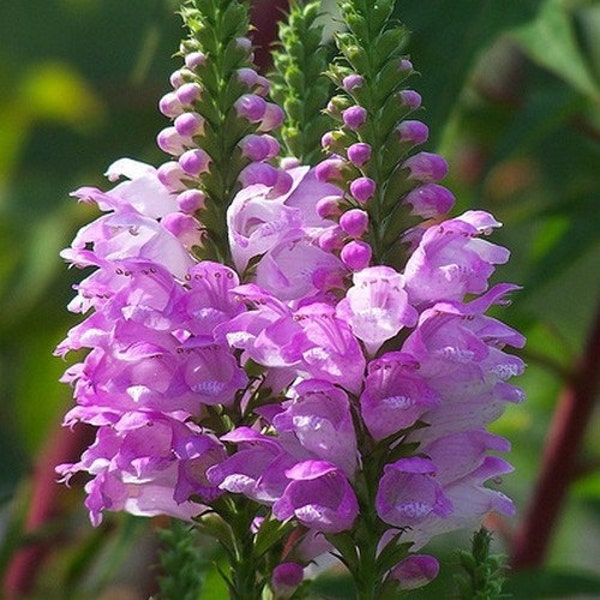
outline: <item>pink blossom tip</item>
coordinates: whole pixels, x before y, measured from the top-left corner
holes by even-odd
[[[256,184],[262,184],[271,187],[277,183],[278,177],[278,169],[270,164],[258,162],[254,162],[245,167],[240,174],[239,179],[243,187],[245,187]]]
[[[406,195],[403,202],[412,206],[412,214],[424,218],[431,218],[440,216],[448,213],[454,205],[455,199],[451,191],[444,187],[434,183],[427,183],[414,189]]]
[[[409,178],[424,182],[433,182],[441,180],[447,175],[448,169],[448,164],[444,158],[437,154],[426,152],[419,152],[405,161],[403,167],[410,170]]]
[[[318,164],[315,168],[315,175],[318,181],[325,183],[342,179],[342,169],[344,165],[344,162],[342,158],[338,156],[334,156],[327,159]]]
[[[169,190],[175,192],[185,191],[186,187],[182,180],[186,175],[180,166],[177,161],[168,161],[157,168],[157,176],[160,182]]]
[[[332,131],[328,131],[323,134],[321,138],[321,144],[322,148],[326,150],[332,145],[334,140]]]
[[[359,238],[367,231],[369,223],[368,213],[360,209],[351,209],[342,214],[339,221],[339,224],[342,230],[347,234],[353,237]]]
[[[399,63],[399,69],[401,72],[406,71],[411,71],[413,70],[413,66],[412,62],[408,59],[401,59]]]
[[[390,578],[398,581],[400,585],[400,589],[407,590],[417,589],[429,583],[436,578],[439,572],[439,563],[432,555],[410,555],[394,567],[389,574]]]
[[[289,562],[280,564],[273,569],[272,578],[272,586],[277,598],[285,600],[291,597],[303,580],[304,573],[304,569],[302,565],[294,562]]]
[[[268,132],[279,128],[282,124],[285,118],[285,114],[282,108],[278,104],[267,102],[266,105],[264,115],[258,130],[262,132]]]
[[[172,87],[176,90],[184,84],[187,80],[185,77],[184,70],[178,69],[171,74],[169,78],[170,83]]]
[[[179,157],[179,165],[186,174],[195,177],[208,170],[211,159],[207,152],[201,149],[193,149],[185,152]]]
[[[374,196],[376,189],[376,185],[374,181],[367,177],[360,177],[350,182],[350,194],[361,204],[365,204]]]
[[[417,92],[413,90],[402,90],[399,95],[402,102],[406,106],[411,109],[418,109],[421,105],[422,99],[421,95]]]
[[[204,133],[205,119],[197,113],[193,112],[185,112],[177,117],[174,122],[174,126],[179,135],[189,138],[193,137],[195,135],[201,135]]]
[[[366,109],[361,106],[352,106],[342,111],[342,119],[345,125],[350,129],[354,131],[359,130],[363,126],[367,119],[367,113]]]
[[[354,166],[360,167],[367,163],[371,159],[372,149],[369,144],[359,142],[352,145],[348,147],[347,152],[347,156],[350,161]]]
[[[192,82],[182,84],[175,92],[176,96],[183,106],[192,106],[195,101],[201,96],[202,88],[198,83]]]
[[[254,88],[258,81],[259,76],[257,72],[253,69],[248,67],[245,67],[238,69],[237,74],[238,81],[250,89]]]
[[[372,257],[372,249],[367,243],[359,240],[353,240],[344,246],[341,251],[340,257],[345,266],[353,271],[360,271],[368,266]]]
[[[358,74],[352,74],[345,77],[342,82],[342,86],[345,91],[350,92],[355,88],[360,87],[364,84],[364,80],[362,76]]]
[[[250,39],[246,37],[239,37],[236,39],[236,43],[237,47],[245,51],[250,52],[252,49],[252,43]]]
[[[199,223],[193,216],[184,214],[179,212],[175,212],[167,215],[162,218],[161,223],[162,227],[179,239],[187,249],[199,244],[201,236],[201,228]]]
[[[204,206],[205,199],[205,195],[201,190],[195,189],[188,189],[179,194],[176,199],[179,210],[184,213],[188,214],[192,214],[196,211]]]
[[[415,120],[405,120],[398,125],[397,129],[400,139],[400,141],[409,143],[413,145],[419,145],[424,143],[427,141],[429,134],[429,128],[422,122]]]
[[[204,66],[206,62],[206,58],[205,54],[199,51],[194,51],[186,54],[184,60],[185,64],[190,70],[194,70],[200,66]]]
[[[274,138],[271,138],[275,144],[270,143],[266,136],[251,134],[242,139],[239,143],[243,156],[257,162],[269,159],[276,155],[279,149],[279,145]]]
[[[159,109],[161,113],[165,116],[170,118],[174,118],[183,113],[184,111],[182,104],[174,92],[169,92],[162,97],[159,102]]]
[[[244,94],[235,102],[234,106],[238,117],[243,118],[253,123],[257,123],[261,121],[265,115],[267,108],[267,102],[260,96],[253,94]]]
[[[319,217],[323,219],[329,219],[339,215],[341,211],[340,207],[340,203],[343,199],[341,196],[329,195],[319,199],[316,204],[315,209]]]
[[[174,127],[168,127],[159,132],[156,142],[159,148],[166,153],[174,156],[178,156],[184,152],[190,141],[189,139],[187,140],[180,135]]]

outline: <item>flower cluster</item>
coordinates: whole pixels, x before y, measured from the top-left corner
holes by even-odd
[[[283,110],[268,100],[269,82],[251,67],[251,47],[248,39],[231,34],[221,50],[230,62],[228,85],[210,89],[218,52],[189,41],[181,45],[185,65],[171,76],[172,90],[160,100],[160,110],[174,122],[158,135],[158,146],[173,158],[158,168],[121,158],[108,169],[108,179],[120,182],[108,192],[86,187],[73,194],[81,201],[94,202],[105,214],[81,230],[63,257],[76,266],[95,270],[78,285],[70,310],[88,314],[59,347],[57,353],[89,348],[84,360],[66,370],[78,405],[66,415],[67,426],[81,420],[97,427],[96,440],[76,463],[58,467],[66,481],[78,470],[90,473],[86,503],[94,524],[99,524],[104,510],[192,519],[210,508],[226,517],[224,498],[248,499],[254,532],[273,520],[294,525],[275,572],[272,585],[294,588],[302,580],[302,566],[335,546],[350,567],[359,557],[346,548],[344,533],[351,531],[363,554],[388,565],[380,577],[408,589],[423,584],[438,573],[435,558],[414,553],[439,533],[476,524],[490,511],[512,514],[512,501],[484,483],[512,469],[494,453],[509,450],[507,441],[486,431],[486,426],[500,415],[506,402],[520,401],[523,393],[507,381],[524,370],[522,360],[503,351],[523,344],[522,335],[485,313],[494,305],[503,304],[515,285],[487,285],[496,265],[507,262],[509,252],[483,238],[500,224],[489,214],[478,210],[443,219],[454,203],[451,192],[437,183],[447,173],[444,159],[428,152],[410,153],[427,139],[427,126],[408,117],[421,103],[415,91],[395,88],[413,69],[406,57],[393,57],[395,72],[380,67],[393,82],[386,110],[377,115],[361,102],[376,97],[368,86],[382,85],[348,66],[335,68],[340,91],[327,108],[339,125],[322,138],[329,156],[313,169],[286,158],[278,166],[279,142],[270,134],[283,120]],[[388,119],[385,152],[375,146],[385,124]],[[196,15],[188,8],[192,31],[202,38]],[[224,149],[215,142],[220,135],[230,145]],[[390,219],[406,219],[400,230]]]

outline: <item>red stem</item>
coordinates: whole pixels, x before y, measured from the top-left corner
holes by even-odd
[[[565,501],[569,486],[578,467],[577,458],[582,446],[584,434],[592,414],[596,395],[600,386],[600,310],[599,308],[583,355],[577,363],[572,377],[566,384],[561,394],[551,425],[542,459],[541,473],[537,483],[524,520],[514,538],[512,552],[512,566],[516,569],[537,567],[543,563],[556,524]]]
[[[252,4],[251,15],[251,22],[255,29],[252,34],[253,43],[256,45],[255,54],[255,63],[263,73],[271,66],[271,50],[273,43],[277,38],[277,23],[289,8],[288,0],[254,0]]]
[[[33,472],[32,494],[24,524],[24,534],[31,534],[56,518],[65,510],[63,500],[68,491],[64,485],[57,485],[56,464],[72,462],[78,459],[84,449],[91,443],[95,429],[90,426],[78,424],[74,431],[61,427],[57,427],[39,455]],[[8,600],[19,598],[31,592],[44,557],[51,549],[51,538],[46,540],[28,544],[17,551],[9,564],[3,584],[4,597]]]

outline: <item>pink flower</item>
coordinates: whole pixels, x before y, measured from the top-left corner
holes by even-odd
[[[283,404],[285,410],[274,417],[273,424],[279,432],[293,432],[301,445],[318,459],[325,460],[341,468],[351,478],[357,466],[357,443],[347,394],[330,383],[317,380],[305,380],[293,388],[296,396],[289,404]]]
[[[439,300],[461,300],[466,293],[481,293],[486,290],[488,280],[494,269],[494,265],[507,262],[510,253],[506,249],[479,238],[480,234],[489,232],[492,228],[501,226],[490,214],[480,211],[469,211],[460,216],[431,227],[426,230],[418,246],[407,262],[404,273],[410,300],[413,304],[427,303]]]
[[[370,363],[363,393],[360,398],[361,415],[370,433],[378,441],[411,426],[429,409],[440,404],[440,395],[427,384],[418,372],[419,364],[409,355],[399,352],[390,352]]]
[[[445,494],[435,476],[437,469],[435,464],[427,458],[412,457],[402,458],[391,464],[385,466],[383,475],[380,481],[376,499],[376,507],[380,518],[389,524],[398,527],[413,527],[431,515],[444,518],[452,514],[452,504]]]
[[[337,533],[351,528],[359,510],[357,499],[351,486],[342,471],[330,463],[310,460],[299,463],[286,471],[286,477],[291,481],[286,488],[282,496],[273,506],[273,513],[276,518],[283,521],[295,516],[298,521],[310,529],[327,533]]]
[[[392,338],[405,326],[411,327],[416,324],[418,313],[408,302],[408,296],[404,288],[403,276],[390,267],[384,266],[376,266],[363,269],[353,274],[353,286],[347,291],[346,296],[338,305],[335,313],[341,318],[348,322],[354,334],[363,341],[369,354],[374,355],[381,345],[387,340]]]

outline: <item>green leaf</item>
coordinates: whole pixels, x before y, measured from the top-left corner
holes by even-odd
[[[514,600],[540,600],[548,598],[573,598],[585,594],[595,597],[600,596],[600,577],[596,574],[556,569],[533,570],[514,572],[506,582],[504,588],[506,592],[512,594]]]
[[[481,51],[490,46],[499,34],[531,19],[535,16],[540,0],[437,0],[433,11],[430,3],[411,0],[399,0],[396,4],[394,16],[402,21],[412,33],[407,49],[416,68],[423,76],[412,84],[421,93],[426,111],[419,117],[430,126],[429,147],[436,147],[442,138],[445,127]]]
[[[546,0],[543,5],[537,18],[532,23],[518,28],[511,33],[527,55],[535,62],[554,73],[581,93],[595,101],[600,101],[600,87],[590,71],[585,57],[577,42],[573,25],[573,17],[565,0]]]
[[[274,519],[269,520],[265,519],[262,523],[256,535],[255,542],[255,555],[258,559],[267,552],[289,532],[293,527],[291,523],[287,522],[281,522]]]

